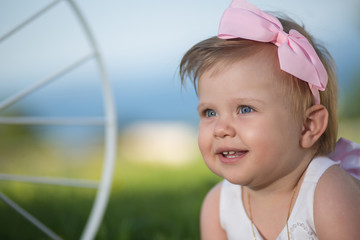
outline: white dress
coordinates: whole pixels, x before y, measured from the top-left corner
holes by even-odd
[[[307,170],[297,198],[290,216],[288,222],[290,237],[293,240],[315,240],[317,239],[313,215],[313,202],[315,189],[318,181],[324,172],[331,166],[337,163],[327,157],[318,157],[313,159],[309,165]],[[222,186],[220,196],[220,221],[221,225],[226,232],[229,240],[253,239],[253,235],[251,226],[251,222],[246,213],[243,204],[242,205],[241,187],[224,180]],[[277,238],[277,240],[288,240],[286,225]],[[254,225],[256,239],[262,239],[262,238]]]

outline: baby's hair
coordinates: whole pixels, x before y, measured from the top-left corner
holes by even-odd
[[[182,58],[179,69],[181,82],[184,86],[186,78],[190,78],[193,84],[196,94],[199,79],[204,72],[211,69],[217,71],[232,63],[249,57],[261,52],[265,49],[271,48],[274,55],[277,54],[277,47],[271,43],[265,43],[238,38],[224,40],[216,37],[212,37],[194,45]],[[333,151],[336,143],[337,133],[337,80],[335,64],[330,54],[321,44],[317,43],[311,35],[302,27],[289,18],[282,17],[278,17],[284,29],[287,33],[292,29],[296,30],[306,37],[313,46],[316,51],[326,70],[328,75],[328,82],[325,91],[320,91],[321,104],[326,107],[329,114],[329,118],[328,125],[325,131],[318,141],[315,147],[317,150],[315,156],[326,155]],[[279,86],[283,86],[283,90],[293,103],[294,109],[294,113],[303,115],[307,108],[314,104],[314,99],[307,82],[300,80],[293,76],[285,72],[280,70],[277,58],[272,58],[277,65],[279,70]]]

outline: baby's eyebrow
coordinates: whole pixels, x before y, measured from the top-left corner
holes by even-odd
[[[208,105],[205,103],[199,103],[197,107],[197,111],[201,111],[200,110],[208,107],[205,107]]]
[[[265,101],[261,100],[262,99],[252,98],[248,98],[244,97],[246,98],[237,98],[233,99],[233,102],[246,105],[247,104],[265,104]],[[210,107],[208,103],[202,102],[203,103],[199,103],[197,107],[197,111],[199,111],[205,108],[205,109]]]
[[[236,98],[235,101],[237,102],[246,103],[250,104],[248,103],[255,103],[253,104],[257,103],[264,104],[265,102],[263,100],[255,98]]]

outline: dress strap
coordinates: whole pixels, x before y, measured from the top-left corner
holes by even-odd
[[[317,157],[315,157],[310,163],[306,171],[304,182],[308,182],[317,183],[320,178],[326,170],[330,167],[340,163],[331,160],[327,157],[321,156]]]

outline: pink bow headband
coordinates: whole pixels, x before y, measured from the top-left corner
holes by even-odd
[[[315,104],[320,104],[320,97],[319,90],[324,91],[328,80],[327,73],[314,48],[304,36],[295,30],[290,30],[288,35],[283,29],[283,26],[277,18],[261,10],[244,0],[233,0],[229,7],[225,11],[220,22],[218,37],[222,39],[242,38],[262,42],[270,42],[278,46],[278,53],[280,68],[284,71],[302,80],[307,82],[314,97]]]

